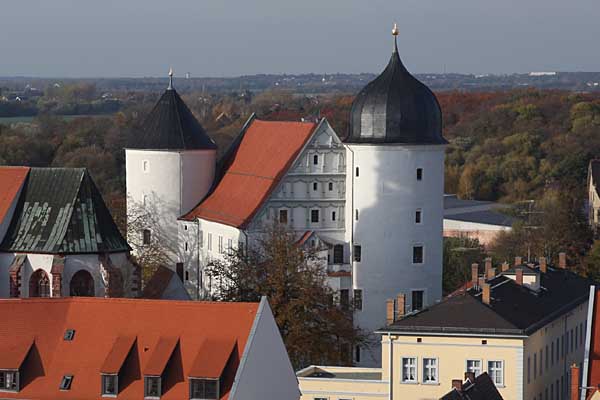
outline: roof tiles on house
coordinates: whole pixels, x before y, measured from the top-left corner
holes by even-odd
[[[114,252],[123,252],[131,249],[119,231],[89,173],[83,168],[31,168],[22,190],[11,222],[3,241],[0,245],[0,250],[11,252],[24,252],[58,254],[72,254]]]
[[[28,167],[0,167],[0,224],[6,217],[11,207],[15,202],[17,196],[29,172],[30,168]]]
[[[304,122],[293,122],[265,121],[254,119],[248,126],[224,163],[223,176],[211,193],[197,206],[191,211],[182,217],[185,221],[200,218],[236,227],[244,227],[249,223],[295,160],[313,133],[317,124]]]
[[[66,399],[100,399],[100,373],[120,371],[118,399],[143,399],[144,389],[143,375],[147,373],[158,374],[164,370],[165,388],[161,400],[189,399],[189,376],[199,362],[206,371],[222,371],[221,400],[228,399],[235,375],[259,309],[259,303],[228,303],[92,298],[71,298],[55,299],[12,299],[0,300],[0,343],[15,343],[15,357],[0,357],[0,369],[20,368],[22,374],[21,389],[18,393],[2,392],[2,398],[14,398],[43,400]],[[60,391],[59,386],[64,375],[73,375],[70,391]],[[71,341],[63,340],[66,329],[73,329],[76,333]],[[217,347],[208,351],[203,346],[207,341]],[[226,360],[227,368],[222,368],[225,353],[232,355]]]

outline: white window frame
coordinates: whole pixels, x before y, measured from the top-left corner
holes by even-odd
[[[212,381],[216,382],[217,386],[217,390],[216,397],[217,400],[220,399],[221,395],[220,390],[220,381],[219,379],[207,378],[189,377],[189,399],[192,400],[216,400],[214,399],[210,399],[194,397],[192,395],[192,384],[194,380],[203,381]]]
[[[439,382],[439,359],[436,357],[423,357],[422,360],[422,383],[425,384],[438,384]],[[431,368],[435,370],[435,380],[427,380],[426,377],[426,369]],[[426,360],[433,360],[435,361],[435,365],[434,367],[428,367],[426,364]]]
[[[471,358],[473,359],[466,359],[465,362],[465,371],[468,372],[473,372],[471,371],[470,371],[468,366],[470,361],[475,361],[479,362],[479,374],[475,373],[475,377],[476,377],[482,374],[484,370],[483,369],[483,360],[481,359],[477,359]]]
[[[401,382],[404,383],[409,383],[411,384],[418,383],[419,373],[419,368],[418,357],[412,356],[403,356],[401,359]],[[405,379],[405,360],[414,360],[414,365],[411,365],[410,368],[414,368],[414,378],[413,380],[407,379]]]
[[[504,387],[505,383],[504,382],[504,369],[505,364],[504,360],[487,360],[487,370],[488,374],[496,386],[497,387]],[[494,367],[495,368],[490,368],[490,363],[500,363],[500,381],[496,381],[495,377],[492,373],[492,369],[497,369]]]
[[[144,399],[160,399],[163,393],[162,392],[162,376],[146,375],[143,377],[144,387]],[[147,380],[150,379],[158,379],[158,389],[159,393],[158,396],[152,395],[148,395],[147,392]]]
[[[219,254],[223,254],[224,252],[223,240],[223,236],[221,235],[219,235],[218,238],[218,250]]]
[[[101,392],[102,397],[116,397],[119,393],[118,378],[118,374],[101,374],[101,388],[102,394]],[[108,393],[106,393],[105,377],[110,377],[114,378],[114,382],[115,392],[114,394]]]
[[[4,387],[0,387],[0,392],[18,393],[20,390],[20,377],[19,370],[7,369],[2,369],[1,371],[0,369],[0,374],[4,374]],[[14,381],[16,384],[16,389],[10,389],[6,387],[6,374],[13,374]]]
[[[209,232],[207,235],[207,247],[209,251],[212,251],[212,233]]]

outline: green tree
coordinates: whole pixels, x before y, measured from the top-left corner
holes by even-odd
[[[449,294],[471,279],[471,265],[474,263],[479,263],[485,258],[486,254],[483,247],[477,239],[465,237],[445,237],[443,243],[443,290],[444,294]]]

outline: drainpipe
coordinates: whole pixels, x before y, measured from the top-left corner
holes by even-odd
[[[388,331],[389,351],[389,387],[388,400],[393,400],[393,385],[394,381],[393,374],[393,343],[392,338],[390,333]]]

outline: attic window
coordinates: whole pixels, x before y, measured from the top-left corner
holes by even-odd
[[[59,389],[62,390],[70,390],[73,378],[73,376],[71,375],[67,375],[63,376]]]
[[[190,381],[190,400],[215,400],[219,398],[219,381],[216,379],[205,379],[192,378]]]
[[[102,396],[116,396],[118,393],[118,376],[111,374],[102,374],[101,379],[102,377]]]
[[[4,391],[19,392],[19,373],[15,369],[10,371],[0,371],[0,391]]]
[[[72,341],[74,337],[75,331],[76,330],[71,329],[67,329],[65,332],[64,336],[64,340],[67,341]]]
[[[157,376],[147,376],[144,378],[145,382],[145,388],[144,397],[154,399],[160,398],[162,393],[161,386],[161,377]]]

